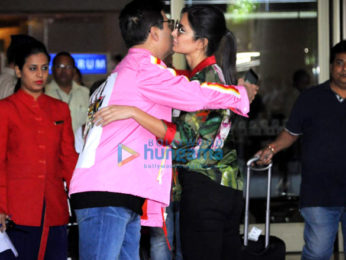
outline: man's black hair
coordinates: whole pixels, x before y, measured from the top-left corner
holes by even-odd
[[[121,33],[127,47],[129,48],[135,45],[143,43],[147,38],[151,27],[156,26],[162,29],[163,27],[163,18],[161,12],[164,6],[161,0],[134,0],[126,5],[122,10],[119,17],[119,21]]]
[[[75,67],[75,61],[71,54],[69,52],[63,51],[58,53],[57,53],[53,60],[53,65],[55,65],[58,58],[58,57],[63,56],[69,57],[71,59],[73,67]]]
[[[342,53],[346,53],[346,40],[343,40],[341,41],[331,48],[330,57],[330,63],[331,65],[334,61],[337,54]]]

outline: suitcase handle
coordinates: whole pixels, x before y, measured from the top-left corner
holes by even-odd
[[[259,158],[258,156],[252,158],[247,161],[247,168],[248,166],[251,170],[256,171],[263,171],[267,170],[272,167],[272,163],[268,164],[267,166],[261,167],[253,167],[252,164],[260,159]]]
[[[265,247],[266,249],[269,245],[270,227],[270,204],[271,182],[271,175],[272,163],[268,164],[267,166],[261,167],[253,167],[252,164],[260,159],[257,156],[252,158],[247,161],[247,173],[246,192],[245,201],[244,234],[244,246],[248,246],[248,241],[249,209],[249,198],[250,178],[250,174],[251,170],[256,171],[263,171],[267,170],[268,172],[267,190],[266,211],[265,232]]]

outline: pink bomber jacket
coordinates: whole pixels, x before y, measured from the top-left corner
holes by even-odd
[[[161,208],[169,204],[172,170],[171,153],[169,147],[158,144],[155,136],[141,126],[133,118],[114,122],[104,127],[93,125],[89,122],[87,126],[88,131],[84,148],[81,153],[70,184],[70,194],[94,191],[100,191],[129,194],[147,199],[147,212],[148,218],[142,221],[142,225],[155,226],[162,226],[162,219]],[[184,76],[177,76],[174,70],[169,68],[160,60],[152,55],[147,49],[131,48],[127,55],[108,78],[91,97],[89,110],[90,116],[94,112],[103,107],[114,104],[135,106],[156,117],[171,122],[172,107],[184,111],[195,111],[203,109],[224,109],[229,108],[244,116],[249,112],[249,103],[246,89],[241,86],[227,86],[211,83],[200,83],[196,81],[190,81]]]

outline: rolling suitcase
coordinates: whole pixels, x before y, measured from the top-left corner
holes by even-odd
[[[285,260],[285,256],[286,250],[285,243],[280,239],[274,236],[270,236],[270,198],[271,176],[271,172],[272,164],[260,168],[256,167],[252,167],[252,164],[258,160],[258,158],[254,157],[247,162],[247,180],[246,187],[245,206],[244,229],[244,239],[241,254],[241,260]],[[268,171],[267,192],[266,210],[265,231],[265,236],[261,235],[257,241],[252,241],[248,240],[249,202],[250,175],[251,171]]]

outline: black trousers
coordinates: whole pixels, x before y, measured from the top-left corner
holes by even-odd
[[[232,189],[232,188],[221,186],[206,176],[199,173],[184,170],[179,172],[183,188],[181,202],[180,225],[183,256],[184,260],[216,260],[220,259],[235,260],[240,258],[241,241],[239,234],[239,227],[243,204],[242,191]]]
[[[16,228],[7,232],[12,242],[17,250],[19,255],[16,259],[13,254],[10,250],[0,253],[0,260],[37,260],[38,256],[41,238],[42,231],[42,227],[17,226]],[[45,254],[45,260],[67,260],[67,235],[66,226],[55,226],[49,228],[49,232]]]

